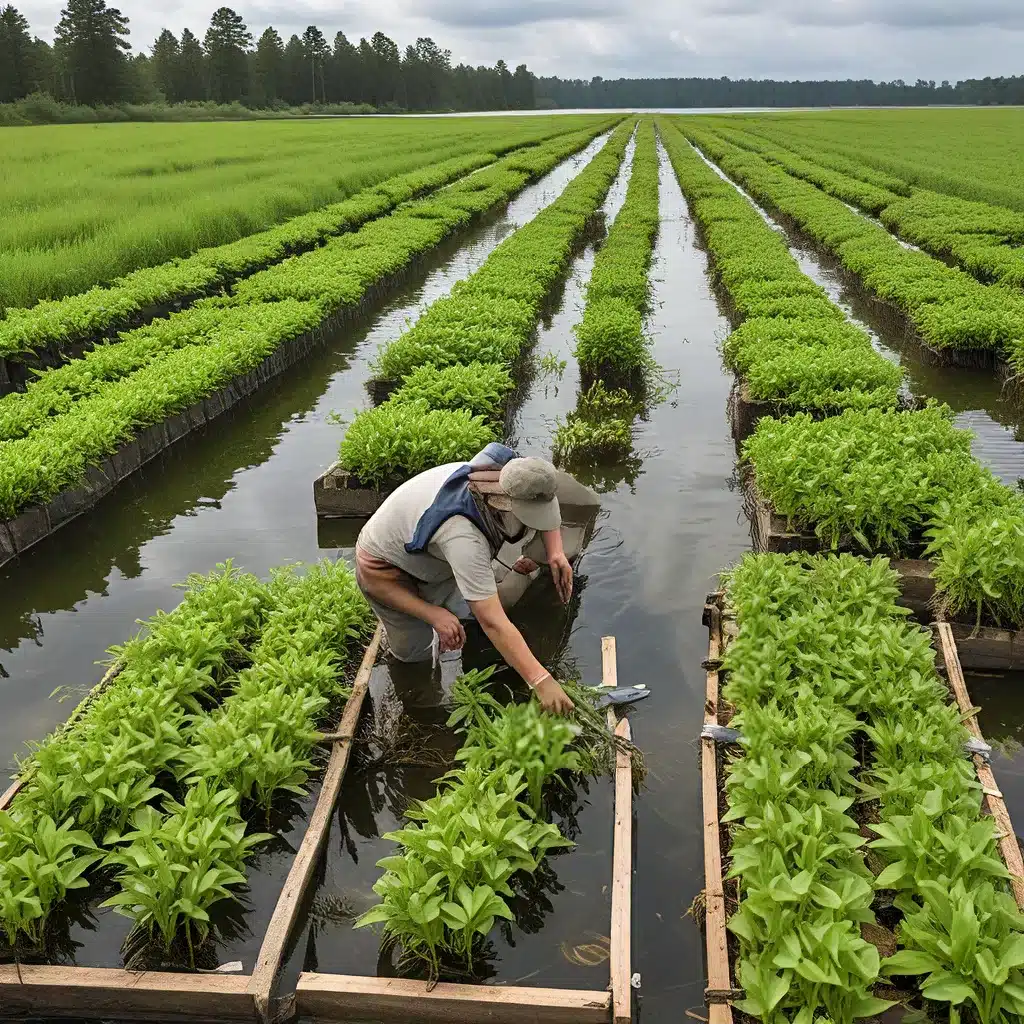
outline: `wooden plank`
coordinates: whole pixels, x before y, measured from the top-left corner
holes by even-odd
[[[298,980],[296,1006],[298,1014],[325,1021],[366,1020],[409,1022],[415,1024],[473,1024],[492,1021],[502,1024],[608,1024],[611,1001],[609,992],[441,983],[429,990],[423,981],[303,973]]]
[[[253,996],[248,991],[249,976],[176,974],[168,972],[129,972],[121,970],[74,967],[3,965],[0,969],[0,1018],[21,1018],[26,1015],[79,1017],[97,1015],[109,1019],[149,1019],[165,1021],[196,1017],[212,1020],[239,1020],[252,1021],[256,1019]]]
[[[704,829],[705,903],[705,934],[709,989],[724,991],[732,988],[727,939],[725,901],[720,840],[720,828],[718,808],[717,745],[712,739],[702,739],[701,744],[701,764]],[[708,605],[705,612],[709,630],[709,646],[704,723],[718,725],[719,680],[718,666],[723,653],[721,605],[717,602]],[[713,1004],[710,1008],[710,1020],[720,1024],[732,1024],[732,1012],[728,1004]]]
[[[631,759],[627,751],[617,750],[614,789],[613,856],[610,943],[610,978],[612,998],[612,1013],[614,1024],[627,1024],[631,1019],[632,996],[631,991],[631,886],[632,860],[632,770]],[[602,687],[613,688],[618,685],[615,637],[602,637]],[[609,728],[618,736],[630,740],[629,720],[618,721],[614,707],[609,707],[607,714]]]
[[[271,995],[284,952],[298,917],[302,901],[308,889],[327,835],[331,818],[348,764],[355,731],[383,635],[383,628],[379,624],[366,650],[337,730],[344,738],[334,744],[316,805],[304,837],[287,878],[261,946],[257,962],[249,983],[249,990],[254,998],[257,1012],[262,1020],[269,1020]]]
[[[995,820],[997,832],[1001,835],[999,847],[1011,877],[1011,887],[1018,906],[1024,911],[1024,862],[1009,813],[998,787],[990,765],[979,755],[974,755],[973,759],[984,794],[983,799],[988,810]],[[984,739],[975,714],[963,675],[953,631],[948,623],[940,622],[936,626],[947,679],[969,730],[975,738]]]
[[[628,752],[619,749],[616,754],[613,842],[613,859],[610,946],[610,966],[614,1024],[630,1024],[632,1001],[631,976],[631,892],[632,853],[632,762]],[[630,722],[624,718],[616,725],[615,734],[627,740],[631,738]]]
[[[94,686],[90,690],[74,709],[65,721],[56,731],[58,735],[68,730],[82,715],[101,693],[110,686],[122,669],[119,661],[109,667],[99,682]],[[32,768],[31,762],[26,769],[4,792],[0,798],[0,811],[8,809],[14,798],[24,785],[31,778]]]

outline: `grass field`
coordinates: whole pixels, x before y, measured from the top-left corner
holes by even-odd
[[[501,151],[594,122],[594,117],[551,117],[339,120],[216,124],[115,124],[8,129],[0,160],[0,306],[17,307],[78,292],[136,269],[241,237],[425,164],[472,152]]]
[[[728,120],[737,127],[751,128],[783,143],[788,141],[832,151],[892,174],[914,185],[965,198],[995,203],[1024,211],[1024,190],[1020,186],[1020,158],[1024,141],[1024,108],[996,108],[860,110],[806,112],[748,116],[731,116]]]

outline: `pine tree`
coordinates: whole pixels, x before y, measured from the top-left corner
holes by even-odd
[[[245,97],[248,81],[248,68],[247,51],[252,45],[252,38],[242,18],[230,8],[222,7],[214,12],[204,40],[204,48],[207,55],[211,98],[222,103],[238,101]]]
[[[181,66],[181,53],[177,38],[171,31],[163,29],[151,49],[152,58],[150,71],[154,86],[162,93],[168,102],[175,103],[181,100],[178,90],[182,75]]]
[[[401,82],[401,56],[396,43],[380,31],[373,35],[370,45],[375,59],[374,90],[375,96],[374,103],[378,106],[399,102],[402,93]]]
[[[342,31],[335,35],[333,52],[328,65],[328,82],[330,99],[335,102],[359,102],[358,81],[358,69],[359,63],[358,52]]]
[[[37,66],[35,46],[29,31],[29,24],[22,14],[9,4],[0,11],[0,102],[8,102],[22,98],[37,88]]]
[[[284,44],[278,32],[272,27],[268,27],[259,38],[253,58],[253,103],[258,106],[272,106],[282,98],[284,58]]]
[[[305,101],[309,93],[308,80],[308,69],[304,44],[297,35],[293,34],[284,48],[282,97],[288,104],[296,106]]]
[[[83,104],[112,103],[124,98],[127,83],[126,56],[130,46],[124,37],[129,34],[128,21],[118,9],[106,7],[105,0],[68,0],[56,30],[56,40],[70,96],[74,102]]]
[[[312,86],[312,103],[317,103],[317,82],[320,82],[320,93],[326,103],[325,77],[324,73],[327,60],[330,55],[330,51],[323,35],[316,26],[311,25],[306,28],[302,38],[303,45],[310,70],[310,78]]]
[[[179,51],[179,77],[176,87],[176,93],[181,101],[196,102],[208,98],[208,77],[206,57],[199,39],[187,27],[182,32]]]

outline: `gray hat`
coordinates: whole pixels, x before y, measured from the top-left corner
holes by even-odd
[[[489,473],[474,473],[470,478],[481,492],[486,494],[490,503],[495,507],[511,512],[527,527],[544,533],[561,528],[561,512],[556,495],[557,479],[554,466],[546,460],[531,457],[511,459],[499,473],[497,481],[482,479],[493,475]]]

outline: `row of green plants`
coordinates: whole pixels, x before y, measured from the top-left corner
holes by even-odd
[[[848,408],[896,408],[899,402],[903,371],[874,350],[867,334],[847,320],[823,289],[803,274],[782,237],[765,222],[751,204],[729,183],[708,166],[672,123],[661,122],[662,139],[693,216],[701,228],[705,246],[713,258],[716,281],[727,293],[734,320],[742,321],[722,344],[726,364],[741,376],[750,400],[771,404],[783,413],[804,409],[832,413]]]
[[[226,386],[236,377],[256,368],[286,340],[311,332],[340,307],[355,306],[390,277],[476,215],[501,203],[588,143],[597,130],[568,135],[512,155],[431,197],[400,206],[395,212],[308,253],[279,263],[242,281],[231,295],[207,299],[171,317],[121,335],[118,344],[100,347],[85,358],[38,376],[23,394],[0,399],[0,514],[8,518],[83,482],[88,467],[131,440],[143,428],[158,423]]]
[[[596,256],[587,289],[583,318],[574,328],[578,343],[574,352],[583,375],[595,378],[631,378],[643,373],[651,359],[644,330],[644,318],[649,309],[650,293],[649,272],[659,220],[659,161],[653,119],[643,119],[637,128],[631,172],[625,200]]]
[[[216,291],[235,280],[302,250],[315,247],[331,236],[358,229],[364,223],[389,212],[402,203],[462,177],[498,159],[494,153],[483,152],[445,160],[396,177],[359,192],[348,199],[299,216],[274,227],[221,246],[201,249],[192,255],[133,272],[108,284],[60,299],[42,301],[28,309],[9,308],[0,323],[0,356],[21,355],[51,345],[90,339],[109,331],[125,330],[138,318],[155,308]]]
[[[434,465],[468,459],[501,434],[506,403],[511,393],[513,374],[531,341],[547,300],[607,193],[623,159],[634,123],[626,122],[617,127],[598,154],[548,207],[501,243],[474,274],[456,284],[449,295],[434,302],[410,328],[380,349],[372,367],[375,382],[398,385],[385,403],[355,415],[340,445],[339,460],[342,468],[370,487],[401,480]]]
[[[950,260],[984,283],[997,282],[1018,287],[1024,283],[1024,257],[1019,250],[1024,237],[1024,214],[1006,207],[923,189],[904,189],[901,194],[864,182],[849,172],[842,172],[821,163],[834,163],[824,153],[820,159],[816,152],[795,153],[787,147],[748,133],[736,131],[716,124],[715,129],[722,137],[744,148],[748,148],[797,177],[809,181],[831,195],[879,217],[882,223],[901,238],[944,260]]]
[[[970,349],[995,350],[1016,364],[1024,331],[1024,295],[1009,287],[983,285],[969,274],[919,250],[905,248],[886,228],[874,223],[806,181],[802,181],[762,158],[727,141],[719,134],[687,122],[680,125],[684,135],[760,201],[784,214],[840,261],[845,268],[857,275],[868,289],[898,307],[924,342],[936,349]]]
[[[783,419],[763,418],[743,447],[743,459],[757,489],[775,511],[796,528],[813,531],[825,546],[834,548],[846,543],[860,550],[931,558],[939,603],[948,616],[1024,628],[1024,494],[1006,486],[972,457],[969,432],[954,428],[950,409],[934,405],[915,411],[851,410],[822,422],[803,412]]]
[[[649,273],[659,221],[659,159],[654,121],[644,118],[637,128],[625,200],[597,254],[587,286],[582,320],[573,327],[578,341],[574,353],[580,368],[581,386],[575,409],[557,423],[553,439],[552,458],[556,465],[566,467],[600,491],[608,489],[598,476],[612,467],[628,468],[635,459],[633,423],[644,412],[655,367],[644,325],[650,304]]]
[[[879,981],[895,982],[932,1019],[1008,1024],[1024,1013],[1024,919],[1008,889],[1009,873],[998,855],[995,820],[982,814],[982,790],[962,746],[969,736],[936,668],[930,635],[897,606],[898,578],[886,559],[797,555],[748,555],[725,576],[726,598],[739,630],[725,652],[723,698],[735,712],[730,723],[742,734],[741,751],[729,759],[726,776],[729,877],[737,880],[740,902],[727,925],[740,945],[736,977],[746,996],[736,1007],[770,1024],[850,1021],[880,1014],[895,1001],[875,995]],[[899,949],[883,960],[873,937],[883,946],[890,925]]]
[[[11,947],[46,947],[48,922],[70,892],[118,869],[119,890],[106,902],[133,921],[139,934],[162,939],[165,950],[184,937],[191,958],[194,942],[207,936],[213,905],[238,898],[248,856],[267,836],[249,829],[253,809],[267,809],[280,791],[301,793],[310,770],[316,724],[329,704],[345,696],[344,680],[349,651],[367,631],[371,615],[345,565],[324,563],[300,576],[290,567],[264,582],[225,563],[207,575],[189,577],[184,599],[172,613],[158,613],[135,638],[113,651],[119,673],[73,722],[37,746],[19,766],[23,784],[8,811],[0,813],[0,924]]]
[[[454,709],[447,723],[465,736],[456,758],[458,766],[442,778],[436,795],[407,811],[410,823],[383,838],[400,844],[398,852],[377,862],[385,872],[373,887],[382,901],[358,919],[356,927],[382,923],[386,943],[399,945],[404,958],[423,960],[433,980],[444,970],[473,971],[475,955],[498,919],[514,920],[508,901],[514,894],[511,883],[517,872],[534,873],[549,850],[572,846],[555,825],[544,820],[544,787],[561,772],[575,772],[584,766],[573,747],[581,733],[578,724],[542,711],[536,701],[503,705],[486,690],[494,669],[466,673],[454,683],[451,692]]]

